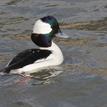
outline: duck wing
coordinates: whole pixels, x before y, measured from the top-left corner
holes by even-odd
[[[51,53],[51,51],[47,50],[33,49],[28,49],[24,51],[15,56],[9,63],[6,68],[4,68],[3,72],[7,73],[11,72],[9,71],[12,70],[24,67],[24,66],[34,63],[34,62],[43,58],[43,59],[48,57]]]

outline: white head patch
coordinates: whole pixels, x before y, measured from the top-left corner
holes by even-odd
[[[33,33],[40,34],[47,34],[51,32],[52,30],[51,25],[42,21],[43,20],[37,20],[35,23],[33,30]]]

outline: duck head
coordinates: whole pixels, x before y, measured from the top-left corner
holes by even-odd
[[[33,34],[32,32],[31,38],[34,43],[40,47],[50,47],[52,43],[52,39],[57,35],[55,34],[62,33],[59,27],[59,25],[56,19],[57,18],[55,18],[52,16],[47,16],[42,18],[41,18],[35,22],[33,29]]]

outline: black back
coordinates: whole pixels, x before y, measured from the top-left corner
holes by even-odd
[[[12,59],[12,60],[5,69],[4,72],[9,73],[10,71],[11,70],[12,70],[24,67],[25,66],[33,63],[38,60],[43,58],[47,58],[51,53],[51,51],[47,50],[33,49],[29,49],[27,50],[26,50],[20,53]]]

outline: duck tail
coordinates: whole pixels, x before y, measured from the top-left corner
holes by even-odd
[[[7,68],[2,68],[4,69],[0,69],[0,73],[9,73],[11,71]]]

